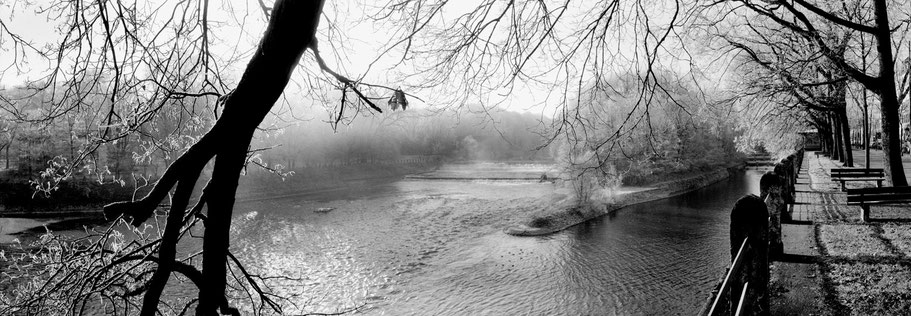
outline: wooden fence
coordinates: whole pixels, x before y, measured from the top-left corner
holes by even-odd
[[[750,194],[739,199],[735,204],[731,213],[730,239],[731,247],[731,264],[709,299],[701,315],[769,315],[769,282],[770,276],[769,261],[783,254],[783,245],[781,239],[781,220],[789,218],[789,205],[793,205],[798,174],[803,160],[804,151],[800,150],[776,163],[773,170],[764,174],[760,180],[760,196]]]

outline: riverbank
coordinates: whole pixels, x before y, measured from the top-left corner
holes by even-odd
[[[722,167],[697,175],[674,180],[657,183],[642,189],[616,193],[612,202],[586,205],[577,205],[569,199],[560,200],[531,215],[529,219],[520,224],[507,228],[504,233],[516,236],[535,236],[551,234],[594,218],[609,214],[627,206],[668,198],[696,190],[715,183],[727,178],[736,170],[743,169],[741,164],[726,167]]]
[[[277,175],[264,172],[258,172],[241,178],[237,190],[236,199],[239,203],[274,198],[280,198],[329,190],[333,190],[359,186],[369,183],[381,183],[399,180],[407,175],[423,173],[437,169],[441,163],[440,159],[430,161],[417,161],[412,163],[390,164],[364,164],[344,166],[313,168],[304,168],[295,170],[293,175],[283,179]]]
[[[109,181],[104,183],[99,183],[96,179],[79,176],[69,180],[61,182],[57,188],[48,194],[37,192],[27,176],[10,172],[0,172],[0,217],[23,217],[46,218],[66,216],[79,216],[99,212],[103,205],[112,201],[129,199],[135,193],[132,185],[123,185]],[[140,189],[138,193],[145,193]]]
[[[323,195],[329,192],[382,184],[399,180],[405,175],[426,172],[437,168],[440,162],[417,162],[413,163],[376,165],[356,165],[340,167],[307,168],[296,170],[295,174],[283,180],[276,175],[261,173],[241,177],[236,197],[236,203],[246,203],[264,200],[309,195]],[[87,225],[99,224],[107,222],[102,214],[101,207],[105,204],[126,198],[111,198],[86,205],[68,206],[55,206],[23,208],[8,208],[3,205],[4,200],[0,200],[0,243],[5,243],[24,235],[40,235],[47,229],[52,231],[75,230]]]
[[[313,168],[294,169],[293,174],[283,179],[277,175],[262,171],[250,173],[240,178],[236,199],[242,201],[281,197],[301,193],[342,188],[366,182],[395,181],[406,175],[421,173],[433,170],[439,166],[440,161],[425,161],[421,162],[394,164],[367,164]],[[52,218],[93,216],[101,214],[101,207],[110,202],[130,199],[134,195],[133,188],[112,183],[99,184],[91,181],[71,181],[62,183],[61,188],[47,197],[41,194],[35,194],[33,188],[24,180],[10,179],[0,180],[0,217]],[[150,186],[136,192],[135,196],[143,196]]]

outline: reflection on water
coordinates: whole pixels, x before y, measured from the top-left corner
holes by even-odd
[[[444,165],[432,172],[416,175],[415,178],[428,177],[460,178],[471,179],[494,178],[538,178],[545,174],[549,177],[554,177],[559,176],[559,168],[551,164],[524,163],[480,162],[474,163],[456,163]]]
[[[433,269],[411,281],[411,297],[403,303],[387,307],[389,314],[553,314],[557,315],[612,314],[626,315],[691,314],[698,312],[720,274],[728,264],[728,228],[730,207],[742,194],[757,193],[758,174],[748,173],[687,195],[626,208],[614,214],[579,225],[557,235],[537,238],[521,238],[498,234],[487,235],[466,248],[436,262]]]
[[[49,220],[44,220],[25,218],[8,218],[0,217],[0,243],[8,243],[13,242],[17,237],[11,234],[23,231],[29,229],[42,226],[53,221]]]
[[[301,280],[278,288],[302,295],[302,311],[330,312],[367,303],[360,313],[394,315],[411,314],[490,315],[517,314],[691,314],[698,311],[729,259],[727,234],[730,206],[744,193],[757,193],[758,174],[748,172],[707,188],[675,198],[628,207],[612,215],[585,223],[549,237],[511,237],[501,232],[505,224],[540,206],[555,190],[554,184],[484,183],[458,181],[398,181],[372,195],[370,188],[363,198],[303,200],[293,199],[241,204],[242,213],[258,212],[250,221],[238,221],[234,245],[250,265],[259,267],[261,273],[296,277]],[[318,207],[337,208],[326,215],[311,212]]]
[[[332,312],[366,304],[366,313],[383,313],[387,307],[409,298],[411,293],[404,293],[412,278],[433,269],[433,259],[447,256],[467,243],[487,235],[499,235],[507,223],[521,217],[520,213],[540,208],[541,196],[553,195],[557,189],[555,184],[497,182],[491,183],[456,181],[404,181],[350,189],[345,193],[333,192],[334,200],[322,197],[290,198],[237,204],[238,215],[234,222],[232,248],[242,260],[262,274],[287,276],[298,280],[279,283],[277,289],[286,295],[301,295],[301,312]],[[330,213],[317,213],[313,211],[325,207],[335,208]]]

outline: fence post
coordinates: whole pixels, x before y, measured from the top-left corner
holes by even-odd
[[[800,163],[797,159],[797,155],[793,154],[788,156],[790,171],[789,173],[790,177],[789,188],[794,197],[796,198],[796,191],[795,186],[796,188],[797,178],[799,173]]]
[[[774,166],[774,172],[779,178],[779,183],[781,186],[782,191],[781,194],[786,204],[793,204],[794,200],[794,196],[790,186],[791,180],[790,180],[792,168],[790,163],[787,159],[783,159]]]
[[[743,197],[736,202],[731,213],[730,237],[732,261],[735,257],[744,238],[749,237],[749,255],[745,257],[741,273],[734,278],[733,289],[741,289],[745,283],[749,282],[750,286],[745,298],[749,304],[745,311],[747,315],[769,315],[769,309],[768,285],[770,278],[768,255],[768,211],[764,202],[757,196],[752,194]],[[740,298],[733,294],[730,301],[734,311]]]
[[[760,178],[760,198],[766,204],[769,221],[769,234],[768,238],[769,242],[769,256],[774,257],[783,254],[783,245],[781,237],[781,219],[789,217],[786,211],[787,206],[782,195],[782,185],[780,182],[781,177],[771,172],[767,172]]]

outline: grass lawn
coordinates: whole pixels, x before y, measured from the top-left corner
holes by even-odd
[[[829,255],[853,258],[860,256],[871,256],[876,257],[895,256],[891,254],[882,240],[875,236],[875,230],[873,226],[863,225],[836,224],[834,225],[821,225],[819,228],[819,238]]]
[[[911,225],[907,224],[886,224],[882,226],[883,230],[883,237],[887,239],[906,257],[911,257]]]
[[[851,263],[847,264],[834,264],[830,266],[829,276],[835,288],[839,302],[845,306],[851,309],[851,315],[911,315],[911,271],[909,267],[898,264],[882,264]]]

